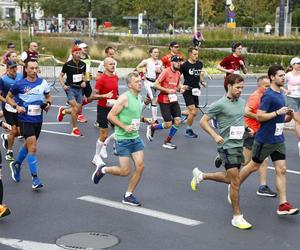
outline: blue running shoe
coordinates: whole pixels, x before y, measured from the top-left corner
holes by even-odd
[[[43,185],[39,179],[38,177],[33,177],[32,180],[32,188],[34,189],[38,189],[43,187]]]
[[[94,172],[92,176],[92,182],[93,180],[94,184],[98,184],[98,183],[105,174],[102,173],[102,168],[106,166],[105,164],[103,165],[104,164],[100,165],[99,165]]]
[[[185,137],[192,138],[197,138],[198,136],[198,135],[194,133],[192,129],[187,129],[185,135]]]
[[[9,166],[11,171],[11,174],[13,181],[18,182],[20,182],[21,178],[20,174],[21,168],[21,167],[19,164],[18,165],[16,161],[12,161],[14,162],[10,162]]]
[[[131,196],[125,197],[125,194],[122,201],[123,204],[125,204],[133,206],[141,206],[141,203],[137,201],[137,199],[132,195],[134,194],[129,195]]]

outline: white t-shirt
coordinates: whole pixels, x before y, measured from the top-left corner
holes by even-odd
[[[157,72],[158,70],[161,71],[162,67],[162,61],[160,60],[154,60],[151,58],[149,58],[145,60],[146,62],[146,71],[145,76],[149,79],[156,80],[157,76]]]
[[[291,71],[285,75],[286,84],[290,93],[288,96],[296,98],[300,98],[300,75],[296,75]]]

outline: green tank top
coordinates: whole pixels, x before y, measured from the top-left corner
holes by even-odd
[[[136,128],[136,129],[129,133],[117,126],[115,128],[115,132],[116,140],[133,139],[139,137],[138,129],[139,129],[142,106],[141,96],[139,95],[137,96],[133,95],[130,91],[127,91],[126,94],[128,98],[128,103],[127,107],[123,108],[121,112],[117,116],[120,121],[125,125],[129,125],[133,124]]]

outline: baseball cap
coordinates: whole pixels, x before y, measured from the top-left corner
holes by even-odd
[[[81,43],[77,46],[80,48],[85,48],[89,46],[85,43]]]
[[[7,45],[7,48],[15,48],[15,45],[11,42],[10,41]]]
[[[178,57],[180,56],[175,55],[171,57],[171,62],[178,62],[182,60]]]
[[[175,41],[172,41],[169,46],[170,47],[175,47],[173,46],[177,45],[179,44]]]
[[[74,45],[78,45],[82,43],[82,41],[78,39],[77,39],[75,40],[74,41]]]
[[[6,67],[10,69],[18,66],[16,62],[11,60],[7,61],[7,63],[6,65],[8,66]]]
[[[292,60],[290,62],[291,65],[295,64],[300,63],[300,58],[299,57],[296,57],[292,58]]]
[[[72,49],[72,53],[79,51],[81,51],[81,48],[77,47],[73,47]]]

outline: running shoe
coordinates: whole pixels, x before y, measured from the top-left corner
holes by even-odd
[[[218,125],[217,120],[213,118],[213,119],[210,120],[211,126],[216,129],[218,129]]]
[[[123,204],[125,204],[133,206],[141,206],[141,203],[138,201],[137,200],[133,195],[134,194],[129,195],[131,196],[125,197],[125,194],[122,201]]]
[[[153,141],[154,133],[155,131],[151,125],[148,125],[147,128],[146,136],[149,141]]]
[[[227,200],[230,205],[232,205],[232,203],[230,195],[230,185],[229,183],[228,188]]]
[[[239,216],[234,216],[231,222],[231,223],[233,226],[243,230],[249,229],[253,226],[251,224],[246,221],[243,217],[243,215],[237,215]]]
[[[58,122],[61,122],[63,120],[64,116],[63,111],[66,110],[62,107],[60,107],[58,111],[57,118]]]
[[[74,137],[78,137],[82,136],[81,132],[78,128],[74,128],[72,131],[71,135],[76,136]]]
[[[222,166],[223,162],[222,158],[218,155],[217,155],[214,161],[214,164],[216,168],[220,168]]]
[[[197,138],[198,136],[198,135],[194,133],[192,129],[187,129],[185,135],[185,137],[192,138]]]
[[[299,210],[298,208],[293,208],[293,206],[288,202],[286,202],[280,205],[279,206],[277,210],[277,214],[280,215],[294,215],[298,214]]]
[[[164,142],[163,146],[164,148],[173,149],[177,149],[177,146],[176,145],[171,143],[172,142]]]
[[[105,164],[101,164],[98,166],[97,167],[92,176],[92,181],[95,183],[93,184],[98,184],[98,183],[105,174],[102,173],[102,168],[106,166]]]
[[[20,173],[21,169],[20,165],[15,162],[17,161],[12,161],[12,163],[11,161],[9,165],[11,172],[11,174],[13,181],[18,182],[20,182],[21,178]]]
[[[197,191],[198,189],[198,184],[203,181],[203,172],[198,169],[199,168],[194,168],[192,172],[193,176],[193,177],[190,184],[193,191]]]
[[[33,177],[32,180],[32,188],[34,189],[38,189],[43,187],[43,185],[39,179],[38,177]]]
[[[276,197],[277,195],[277,193],[273,191],[266,185],[261,185],[257,191],[256,194],[260,196],[272,197]]]
[[[86,123],[87,121],[86,117],[82,114],[81,114],[77,116],[77,121],[80,123]]]
[[[8,135],[4,133],[1,134],[2,144],[3,148],[7,150],[8,148]]]
[[[105,159],[108,157],[107,150],[107,146],[105,145],[103,145],[100,151],[100,156]]]
[[[13,152],[11,151],[12,152],[7,152],[5,156],[5,159],[8,161],[14,161],[15,160],[13,156]]]
[[[5,204],[1,204],[0,207],[0,218],[2,218],[10,214],[11,213],[9,209]]]

